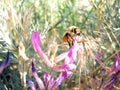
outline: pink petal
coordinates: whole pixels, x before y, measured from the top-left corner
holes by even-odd
[[[40,39],[39,34],[38,32],[33,32],[32,35],[31,41],[34,49],[37,53],[39,48],[40,43]]]
[[[72,72],[68,71],[64,71],[66,72],[61,72],[55,82],[54,87],[55,88],[56,88],[67,78],[72,75]]]
[[[44,82],[48,88],[48,90],[52,90],[52,88],[55,82],[53,77],[48,73],[45,73],[44,76]]]
[[[77,40],[75,40],[74,45],[69,49],[68,54],[65,59],[65,63],[64,61],[65,64],[70,64],[74,63],[75,59],[76,61],[77,56],[77,52],[80,48],[80,46],[78,46]]]
[[[59,55],[60,56],[55,57],[55,61],[56,63],[64,59],[68,54],[68,52],[65,52]]]
[[[112,65],[110,67],[113,72],[116,72],[120,70],[120,58],[118,54],[117,53],[114,57],[114,61]]]
[[[40,40],[39,33],[37,32],[33,32],[31,40],[34,50],[36,51],[43,60],[47,66],[48,65],[50,68],[52,65],[47,56],[44,52],[40,47]]]
[[[120,70],[120,58],[118,54],[117,53],[114,57],[114,67],[118,70]]]
[[[33,82],[30,80],[28,80],[27,83],[29,87],[33,90],[37,90],[35,85],[34,82]]]
[[[47,66],[52,67],[52,65],[45,53],[43,52],[41,48],[39,48],[39,52],[38,53],[40,57],[41,55],[41,57]]]
[[[33,61],[32,64],[32,73],[38,84],[41,90],[45,90],[45,87],[43,81],[41,80],[36,72],[35,67]]]
[[[71,70],[75,70],[76,69],[76,65],[74,64],[65,64],[61,65],[57,65],[52,68],[53,71],[58,71],[59,72],[64,71],[68,70],[66,71]]]
[[[55,56],[55,61],[56,63],[64,59],[65,57],[65,64],[75,63],[73,62],[75,61],[77,56],[77,52],[80,48],[80,46],[78,46],[77,41],[76,39],[75,42],[73,46],[66,52],[63,53],[56,57]]]

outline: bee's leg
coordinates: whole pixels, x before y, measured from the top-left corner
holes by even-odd
[[[71,46],[75,45],[74,44],[74,40],[75,41],[73,37],[71,36],[70,35],[71,41]]]
[[[78,41],[78,43],[85,42],[87,42],[87,40],[82,40]]]
[[[74,43],[74,38],[71,36],[70,35],[71,43],[69,42],[70,43],[70,47],[72,47]]]
[[[67,40],[69,47],[71,47],[71,42],[70,44],[69,40]]]
[[[73,42],[74,40],[72,36],[71,35],[70,37],[72,40]]]
[[[70,42],[68,42],[70,48],[72,46]]]
[[[72,47],[74,44],[74,40],[72,40]]]

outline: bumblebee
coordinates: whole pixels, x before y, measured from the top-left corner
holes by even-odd
[[[68,43],[70,47],[74,44],[74,40],[76,36],[80,36],[80,29],[78,27],[74,26],[71,26],[67,28],[65,33],[63,37],[63,41],[65,42],[69,42]]]

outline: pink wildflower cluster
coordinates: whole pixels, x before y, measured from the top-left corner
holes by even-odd
[[[80,47],[77,43],[77,36],[74,44],[67,52],[65,52],[56,57],[54,58],[56,59],[54,59],[56,63],[62,61],[60,60],[64,60],[64,63],[62,65],[58,65],[52,66],[52,64],[45,53],[44,52],[41,48],[40,45],[40,37],[38,32],[33,32],[31,40],[32,44],[33,47],[36,53],[38,53],[41,58],[46,65],[54,71],[59,73],[58,77],[55,79],[52,75],[51,76],[49,72],[44,73],[43,78],[44,78],[43,82],[42,79],[40,79],[35,69],[35,65],[33,61],[32,64],[32,73],[35,79],[38,84],[40,89],[43,90],[52,90],[58,88],[59,84],[60,86],[62,82],[74,73],[71,71],[76,69],[76,65],[74,63],[76,59],[77,55],[77,51],[78,51]],[[31,81],[28,82],[29,88],[30,86],[32,90],[36,90],[36,88],[33,82]]]

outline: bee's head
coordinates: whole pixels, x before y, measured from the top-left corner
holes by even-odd
[[[67,28],[67,32],[68,32],[72,33],[76,35],[80,35],[80,29],[79,28],[75,26],[72,26]]]

